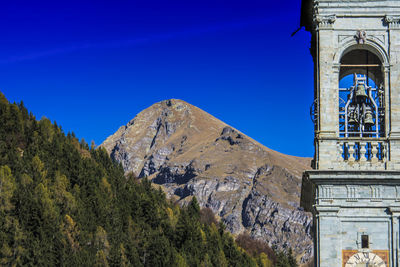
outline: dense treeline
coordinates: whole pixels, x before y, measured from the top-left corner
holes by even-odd
[[[147,179],[139,180],[131,176],[126,177],[121,166],[113,162],[104,149],[90,146],[83,140],[79,141],[73,133],[65,135],[61,127],[45,118],[38,121],[22,104],[10,104],[0,92],[0,265],[14,266],[211,266],[278,266],[279,261],[269,249],[266,254],[262,250],[247,252],[238,246],[230,234],[225,231],[223,224],[217,222],[207,210],[200,210],[195,197],[189,205],[183,208],[167,200],[164,193],[159,189],[155,189]]]

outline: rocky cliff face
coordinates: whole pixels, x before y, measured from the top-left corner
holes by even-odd
[[[125,126],[120,127],[116,133],[106,139],[103,145],[114,159],[121,162],[126,172],[132,172],[139,177],[147,176],[156,183],[162,185],[170,197],[176,197],[183,203],[192,196],[196,196],[201,206],[210,208],[224,221],[231,232],[237,234],[246,231],[252,236],[282,248],[292,247],[303,263],[312,256],[312,242],[310,233],[312,220],[310,214],[304,212],[299,206],[301,179],[302,172],[310,167],[310,159],[285,155],[267,148],[203,111],[183,101],[174,99],[157,103],[140,113]]]

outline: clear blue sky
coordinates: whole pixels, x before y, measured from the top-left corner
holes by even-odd
[[[0,89],[10,101],[22,101],[39,118],[45,116],[61,125],[65,132],[72,131],[80,138],[99,144],[142,110],[156,102],[172,98],[182,99],[206,111],[267,146],[283,153],[300,156],[313,156],[313,128],[309,115],[309,108],[313,100],[313,70],[312,59],[309,53],[310,35],[302,29],[293,38],[290,34],[298,28],[301,0],[273,1],[222,1],[214,0],[158,1],[148,0],[115,1],[7,1],[2,3],[0,10]]]

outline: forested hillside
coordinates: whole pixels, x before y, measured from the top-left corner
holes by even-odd
[[[195,197],[187,207],[183,208],[166,199],[165,194],[160,190],[155,189],[147,179],[139,180],[132,176],[125,177],[122,166],[113,162],[103,148],[90,147],[84,140],[79,141],[72,132],[65,135],[61,127],[45,118],[38,121],[22,104],[10,104],[0,92],[0,265],[13,266],[217,266],[294,266],[293,259],[278,252],[278,259],[271,250],[243,237],[238,241],[248,252],[238,246],[231,235],[224,230],[223,224],[218,224],[208,209],[201,211]]]

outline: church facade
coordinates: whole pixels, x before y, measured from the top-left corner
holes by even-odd
[[[314,62],[314,99],[311,110],[315,131],[313,170],[306,171],[303,176],[301,202],[302,207],[313,213],[314,223],[314,242],[315,266],[330,267],[341,266],[345,267],[368,266],[399,266],[400,248],[399,224],[400,212],[400,0],[302,0],[301,26],[311,33],[311,52]]]

